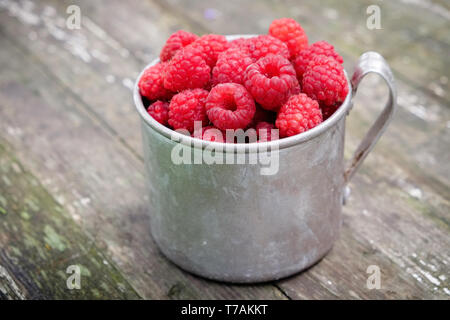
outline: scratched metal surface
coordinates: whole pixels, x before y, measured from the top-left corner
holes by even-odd
[[[200,298],[313,299],[449,298],[449,229],[450,123],[448,79],[450,9],[445,1],[380,1],[382,30],[366,29],[366,9],[373,1],[285,1],[138,1],[77,1],[83,17],[80,31],[65,28],[66,9],[73,1],[42,0],[38,2],[1,0],[0,8],[0,200],[0,298],[153,298],[157,299]],[[350,71],[361,52],[377,50],[389,61],[397,80],[399,109],[390,127],[352,180],[350,198],[343,210],[343,224],[340,236],[332,250],[320,263],[298,275],[271,284],[238,286],[203,280],[179,269],[162,256],[150,236],[139,118],[135,112],[131,97],[133,82],[139,71],[154,58],[170,33],[181,28],[200,34],[212,32],[226,34],[266,32],[271,19],[290,15],[302,23],[312,41],[324,39],[333,43],[344,58],[346,69]],[[351,115],[348,119],[345,153],[348,158],[383,105],[387,92],[382,80],[371,76],[363,81]],[[81,290],[67,290],[65,270],[71,264],[83,265]],[[369,265],[379,266],[381,273],[381,288],[369,290],[366,285]]]

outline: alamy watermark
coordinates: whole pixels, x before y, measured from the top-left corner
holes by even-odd
[[[366,12],[368,16],[366,20],[366,26],[369,30],[382,29],[381,24],[381,10],[379,6],[377,5],[371,5],[367,7]]]
[[[366,273],[371,275],[367,278],[366,285],[369,290],[376,289],[380,289],[381,287],[381,274],[379,266],[375,265],[371,265],[367,267]]]
[[[182,137],[174,133],[171,137],[173,141],[178,142],[173,148],[171,152],[171,162],[177,165],[186,164],[220,164],[241,164],[260,165],[260,175],[275,175],[279,169],[279,147],[278,138],[279,134],[278,129],[271,129],[270,134],[273,143],[269,146],[265,143],[258,142],[257,134],[255,129],[241,130],[243,129],[222,131],[212,128],[206,132],[210,135],[214,136],[215,141],[226,141],[230,143],[259,143],[254,151],[246,152],[232,152],[226,150],[226,145],[222,143],[215,144],[211,144],[202,149],[202,140],[192,140],[189,144],[182,141]],[[201,120],[194,122],[194,138],[202,139],[203,131]],[[190,137],[190,132],[186,130],[176,130],[176,132]],[[261,131],[263,136],[268,135],[267,131]]]
[[[71,30],[77,29],[81,29],[81,10],[79,6],[75,5],[71,5],[67,7],[66,12],[69,15],[66,20],[66,27]]]
[[[72,290],[77,289],[77,290],[81,289],[81,270],[80,266],[76,265],[71,265],[67,267],[66,272],[66,273],[71,275],[66,279],[66,285],[69,290]]]

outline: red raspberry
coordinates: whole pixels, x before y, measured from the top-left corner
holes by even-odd
[[[250,123],[255,112],[255,104],[253,99],[243,85],[232,83],[228,83],[224,84],[220,84],[214,87],[209,94],[206,103],[206,110],[208,117],[213,124],[220,129],[224,130],[229,129],[243,129]]]
[[[308,39],[306,34],[301,26],[294,19],[288,18],[280,18],[282,19],[277,19],[272,22],[269,28],[269,34],[277,38],[285,43],[289,49],[290,54],[290,58],[294,58],[297,55],[304,49],[308,46]]]
[[[330,106],[324,105],[325,104],[320,104],[320,106],[322,113],[323,119],[324,121],[327,119],[332,115],[333,115],[335,111],[339,108],[340,104],[334,104]]]
[[[271,133],[272,129],[275,129],[275,125],[273,123],[265,122],[260,122],[256,125],[256,129],[258,136],[259,140],[257,141],[262,142],[272,141],[272,138]]]
[[[302,83],[303,92],[313,99],[328,106],[341,102],[347,97],[348,89],[347,80],[342,66],[333,58],[320,55],[319,56],[315,56],[308,66],[303,76]]]
[[[219,54],[227,49],[228,49],[229,44],[225,36],[221,35],[212,34],[208,34],[201,37],[187,47],[192,47],[198,49],[201,53],[204,59],[208,65],[212,68],[216,63]]]
[[[275,123],[277,128],[280,130],[280,137],[286,137],[295,135],[306,131],[316,126],[322,122],[322,116],[321,111],[317,102],[306,95],[307,94],[300,93],[300,94],[291,96],[287,102],[282,106],[279,112]]]
[[[170,60],[174,56],[177,51],[193,42],[199,38],[198,36],[192,33],[183,30],[179,30],[171,35],[167,40],[165,44],[160,53],[160,60],[163,62]]]
[[[245,85],[256,101],[264,108],[268,110],[277,111],[284,102],[288,99],[290,95],[295,94],[300,92],[300,88],[296,76],[295,71],[289,60],[281,56],[270,54],[265,57],[260,59],[255,63],[251,65],[247,68],[245,80]]]
[[[147,112],[157,121],[162,124],[166,126],[168,125],[169,111],[169,103],[167,102],[160,101],[156,101],[147,108]]]
[[[205,126],[207,127],[203,127],[199,130],[194,131],[193,136],[192,134],[193,137],[209,141],[216,142],[224,142],[225,135],[224,132],[213,126]]]
[[[249,46],[248,48],[249,42],[249,38],[238,38],[229,42],[229,48],[238,48],[245,52],[249,53]]]
[[[247,44],[248,50],[252,57],[255,61],[270,54],[280,55],[288,59],[290,56],[289,50],[286,44],[278,39],[269,35],[261,35],[256,37],[250,38],[247,40]]]
[[[188,46],[178,51],[173,58],[169,61],[164,69],[164,87],[173,91],[181,91],[186,89],[201,88],[205,87],[210,80],[210,68],[202,57],[199,51]]]
[[[343,63],[343,59],[334,49],[332,45],[325,41],[318,41],[307,48],[301,51],[294,61],[294,65],[299,81],[301,81],[303,75],[307,67],[314,57],[318,55],[322,55],[334,58],[337,62],[341,64]]]
[[[212,82],[213,86],[222,83],[234,83],[243,84],[244,80],[245,71],[248,66],[254,62],[247,53],[238,48],[231,48],[219,54],[219,56],[216,64],[212,71]]]
[[[183,91],[175,95],[172,99],[169,106],[169,118],[168,122],[175,130],[180,129],[185,129],[191,132],[194,130],[194,121],[201,121],[203,126],[207,124],[208,122],[205,109],[205,103],[208,96],[208,91],[201,89],[192,89]]]
[[[164,83],[162,73],[166,63],[158,63],[146,69],[143,74],[139,81],[138,85],[140,90],[140,94],[150,100],[165,99],[169,99],[171,95],[170,91],[164,88],[163,83]]]

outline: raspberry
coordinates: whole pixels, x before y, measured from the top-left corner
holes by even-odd
[[[219,54],[219,56],[216,64],[212,71],[212,84],[216,85],[220,83],[234,83],[243,84],[244,80],[245,71],[248,66],[254,62],[247,53],[238,48],[231,48]]]
[[[169,99],[171,95],[170,91],[164,88],[163,84],[163,80],[162,71],[165,67],[165,63],[158,63],[152,66],[151,66],[145,70],[142,76],[139,81],[138,85],[140,90],[141,95],[151,100],[164,99]]]
[[[192,33],[183,30],[179,30],[171,35],[167,40],[165,44],[160,53],[160,60],[163,62],[168,61],[174,56],[177,51],[193,42],[199,38],[198,36]]]
[[[253,99],[243,85],[232,83],[227,83],[225,84],[220,84],[214,87],[209,94],[206,103],[206,109],[207,115],[211,122],[218,128],[223,130],[245,128],[250,123],[255,112],[255,104]]]
[[[342,64],[343,60],[341,56],[335,51],[333,46],[325,41],[318,41],[299,53],[293,62],[299,81],[301,81],[303,75],[307,67],[314,57],[318,55],[322,55],[334,58],[338,63]]]
[[[324,121],[330,117],[330,116],[334,114],[334,112],[338,109],[340,105],[338,104],[334,104],[330,106],[324,105],[325,104],[320,104],[320,106],[322,113],[323,119]]]
[[[272,141],[271,132],[272,129],[275,129],[275,127],[273,123],[265,122],[258,122],[256,126],[256,130],[259,138],[258,142],[263,142]]]
[[[219,54],[227,49],[228,49],[229,44],[225,36],[221,35],[209,34],[201,37],[197,40],[188,46],[195,48],[201,52],[201,54],[208,65],[212,68],[216,63]]]
[[[199,51],[188,46],[180,50],[179,50],[171,60],[167,64],[164,69],[163,75],[164,79],[164,87],[173,91],[181,91],[186,89],[201,88],[205,87],[210,80],[210,68],[202,57]]]
[[[268,110],[277,111],[284,102],[288,99],[290,95],[295,94],[300,92],[300,88],[296,76],[295,71],[289,60],[281,56],[270,54],[265,57],[260,59],[255,63],[251,65],[247,68],[245,80],[245,85],[256,101],[264,108]]]
[[[199,130],[194,131],[193,136],[192,134],[193,137],[209,141],[216,142],[224,142],[225,135],[222,131],[217,128],[213,126],[205,126],[207,127],[203,127]]]
[[[245,52],[249,53],[248,42],[249,44],[249,38],[238,38],[229,42],[229,48],[238,48]]]
[[[273,54],[280,55],[288,59],[290,55],[289,50],[286,44],[280,40],[276,38],[269,35],[261,35],[256,37],[250,38],[247,41],[247,46],[248,50],[252,57],[255,61],[272,53]]]
[[[192,89],[183,91],[175,95],[172,99],[169,106],[169,118],[168,123],[175,129],[185,129],[191,132],[194,130],[194,121],[201,121],[203,126],[209,122],[206,116],[205,105],[206,99],[208,96],[208,91],[201,89]]]
[[[157,121],[162,124],[167,126],[168,124],[169,112],[169,103],[167,102],[160,101],[156,101],[147,108],[147,112]]]
[[[300,93],[300,94],[291,96],[287,102],[282,106],[279,112],[275,123],[277,128],[279,128],[281,137],[286,137],[295,135],[306,131],[316,126],[322,122],[322,116],[321,111],[317,102],[306,95],[307,94]]]
[[[347,80],[342,65],[337,62],[334,58],[319,55],[314,57],[308,66],[303,76],[302,83],[303,92],[313,99],[328,106],[341,102],[347,97],[348,89]]]
[[[290,53],[290,58],[294,58],[296,56],[304,49],[308,46],[308,39],[302,27],[294,19],[288,18],[280,18],[282,19],[277,19],[272,22],[269,28],[269,34],[278,39],[286,43]]]

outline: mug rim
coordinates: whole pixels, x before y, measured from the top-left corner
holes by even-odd
[[[315,127],[297,135],[266,142],[238,143],[228,143],[208,141],[185,135],[169,128],[161,124],[148,114],[142,100],[138,84],[145,70],[159,62],[160,58],[157,58],[145,66],[136,79],[133,90],[133,95],[135,106],[141,118],[148,126],[159,134],[175,142],[181,143],[190,147],[214,150],[219,150],[226,153],[230,152],[237,153],[249,153],[288,148],[310,140],[324,133],[334,126],[347,114],[351,107],[352,87],[346,71],[344,70],[345,75],[347,79],[348,89],[348,93],[341,105],[330,117]],[[241,35],[226,35],[227,40],[231,41],[237,38],[248,38],[256,36],[251,34],[247,35]]]

